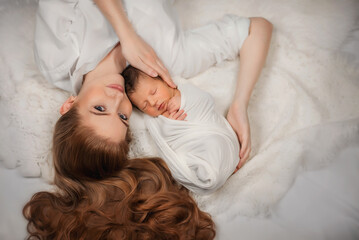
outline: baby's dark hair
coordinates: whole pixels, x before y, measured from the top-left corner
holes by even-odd
[[[150,76],[148,75],[142,71],[130,65],[128,65],[124,70],[122,73],[122,75],[125,81],[125,90],[128,96],[135,92],[137,87],[138,81],[140,76]],[[159,76],[155,77],[150,77],[154,79],[162,80],[163,79]]]
[[[145,74],[140,70],[130,65],[128,65],[124,70],[122,73],[123,78],[124,76],[125,84],[125,89],[127,94],[130,95],[136,91],[136,89],[138,82],[139,77],[141,74]]]

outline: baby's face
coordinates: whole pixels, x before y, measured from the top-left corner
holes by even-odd
[[[167,111],[168,102],[174,95],[174,89],[169,87],[165,82],[159,79],[153,78],[149,76],[140,75],[137,83],[135,92],[129,95],[130,101],[142,111],[147,114],[155,117],[161,115]]]

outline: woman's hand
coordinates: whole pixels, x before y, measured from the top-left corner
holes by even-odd
[[[176,87],[171,78],[167,70],[152,48],[135,32],[124,10],[123,5],[121,0],[93,0],[110,23],[118,36],[122,47],[122,53],[126,60],[133,66],[141,70],[147,74],[153,77],[157,77],[159,75],[169,86],[174,88]]]
[[[234,173],[240,169],[246,162],[248,159],[250,155],[251,147],[251,143],[250,128],[247,111],[245,106],[240,106],[235,103],[234,102],[231,106],[227,115],[227,119],[230,124],[236,133],[237,136],[241,147],[240,150],[239,157],[240,155],[240,161],[238,164]]]
[[[172,80],[169,73],[150,45],[149,45],[139,36],[132,30],[121,42],[122,48],[122,53],[126,60],[133,66],[141,70],[147,74],[153,77],[157,77],[159,75],[171,88],[176,88],[176,86]]]

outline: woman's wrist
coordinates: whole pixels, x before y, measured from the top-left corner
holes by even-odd
[[[127,41],[131,41],[132,37],[137,34],[133,28],[131,24],[124,24],[122,28],[118,28],[118,30],[116,30],[116,33],[119,38],[120,42],[123,43]]]
[[[231,108],[233,108],[238,111],[239,110],[244,110],[246,111],[248,107],[248,101],[244,99],[240,98],[236,97],[238,98],[235,97],[231,104]]]
[[[132,34],[134,31],[125,11],[121,0],[105,0],[107,1],[99,0],[94,0],[96,4],[107,19],[111,24],[116,33],[119,38],[120,41],[126,40],[125,39],[128,34]]]

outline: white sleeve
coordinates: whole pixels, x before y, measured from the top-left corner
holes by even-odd
[[[47,80],[59,88],[77,93],[81,87],[82,83],[83,75],[94,69],[96,66],[118,42],[118,38],[112,27],[92,0],[40,0],[36,18],[35,43],[34,51],[37,64],[40,70]]]
[[[75,18],[75,6],[79,0],[69,1],[63,1],[41,0],[38,7],[36,19],[35,41],[34,52],[36,61],[39,69],[46,79],[58,87],[65,90],[70,91],[72,90],[69,78],[69,72],[79,55],[79,49],[76,49],[73,45],[73,40],[69,34],[71,26]]]
[[[225,60],[234,60],[238,55],[243,43],[248,36],[250,21],[248,18],[241,17],[233,15],[227,15],[222,18],[199,28],[183,32],[179,35],[179,39],[173,46],[176,50],[178,54],[172,57],[170,61],[172,70],[174,75],[178,75],[187,78],[194,76],[214,65],[220,63]]]
[[[236,58],[243,43],[247,37],[249,31],[250,19],[233,15],[227,15],[220,19],[195,29],[184,31],[180,28],[177,17],[169,1],[149,0],[127,0],[128,15],[133,25],[137,32],[146,42],[152,46],[156,53],[166,66],[172,76],[181,76],[186,78],[194,76],[212,66],[225,60],[231,60]]]

